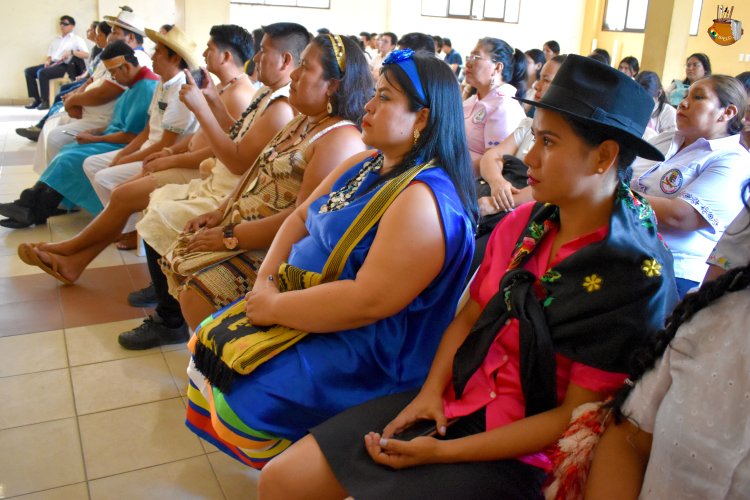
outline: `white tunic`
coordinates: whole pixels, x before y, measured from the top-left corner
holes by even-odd
[[[623,411],[645,431],[653,434],[653,443],[640,498],[652,500],[663,499],[741,499],[750,496],[750,338],[750,288],[722,297],[681,326],[661,361],[639,381],[624,406]]]

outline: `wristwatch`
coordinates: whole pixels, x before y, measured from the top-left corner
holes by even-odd
[[[223,228],[223,243],[227,250],[232,250],[236,249],[239,243],[238,238],[234,234],[234,228],[237,224],[229,224]]]

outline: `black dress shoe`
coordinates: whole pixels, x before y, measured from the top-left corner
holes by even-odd
[[[4,203],[0,204],[0,215],[1,215],[25,225],[25,227],[35,224],[34,215],[32,209],[18,204],[14,202],[9,203]]]
[[[45,101],[42,101],[37,107],[36,109],[39,110],[47,110],[51,107],[50,106],[49,102]]]
[[[18,128],[15,130],[18,135],[28,139],[32,141],[37,142],[41,131],[41,129],[35,126],[24,128]]]
[[[150,283],[147,287],[130,293],[127,298],[129,304],[134,307],[155,307],[158,302],[157,295],[153,283]]]
[[[28,105],[24,106],[26,110],[27,109],[36,109],[41,103],[40,101],[36,100],[34,102]]]
[[[0,222],[0,226],[12,229],[17,229],[30,227],[32,224],[27,224],[17,221],[13,219],[2,219]]]

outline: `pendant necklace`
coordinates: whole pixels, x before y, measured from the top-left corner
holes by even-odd
[[[269,148],[265,155],[265,162],[273,162],[279,154],[291,150],[303,142],[309,133],[319,125],[322,124],[331,118],[331,114],[325,117],[317,122],[312,122],[308,116],[305,121],[305,128],[294,142],[282,148],[277,149],[277,146],[290,139],[292,135],[296,134],[299,129],[302,125],[303,121],[301,121],[289,135]]]
[[[218,94],[221,95],[230,87],[241,77],[247,75],[244,73],[240,73],[237,75],[219,89],[218,90]]]

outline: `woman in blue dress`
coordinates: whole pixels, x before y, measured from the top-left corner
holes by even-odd
[[[212,333],[218,326],[212,316],[205,321],[189,344],[194,353],[190,368],[188,423],[191,429],[240,461],[257,468],[307,433],[307,429],[348,408],[379,396],[417,387],[424,380],[443,331],[454,315],[473,250],[474,199],[470,159],[466,145],[459,88],[454,76],[441,60],[407,51],[395,51],[384,63],[374,98],[365,106],[362,141],[378,149],[357,155],[335,169],[282,225],[260,269],[254,289],[246,297],[245,314],[254,325],[280,325],[309,332],[303,339],[245,375],[234,374],[230,385],[222,377],[232,344]],[[396,189],[369,230],[351,247],[337,279],[303,289],[280,293],[276,283],[285,276],[278,272],[283,261],[304,270],[322,274],[345,233],[368,214],[373,205],[401,179],[402,189]]]

